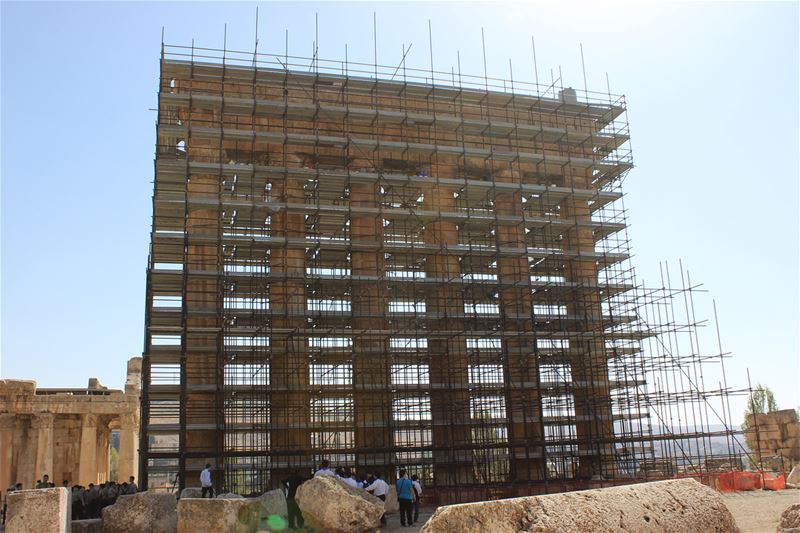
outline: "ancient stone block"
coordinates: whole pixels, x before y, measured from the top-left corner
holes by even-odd
[[[692,479],[682,479],[574,492],[440,507],[422,529],[420,533],[493,533],[584,531],[624,532],[635,531],[641,532],[650,531],[664,533],[739,532],[734,519],[718,493]]]
[[[776,533],[800,533],[800,503],[790,505],[782,514]]]
[[[177,529],[178,533],[218,532],[233,533],[254,533],[259,531],[263,516],[263,510],[260,500],[253,498],[239,498],[198,499],[194,498],[181,499],[177,505],[178,514]]]
[[[399,502],[397,498],[397,492],[396,488],[394,484],[390,484],[390,488],[388,494],[386,495],[385,508],[385,512],[389,514],[399,513]]]
[[[166,493],[142,492],[132,495],[120,496],[115,504],[102,510],[103,533],[174,533],[177,529],[177,522],[176,499],[174,494]]]
[[[303,483],[297,490],[296,499],[307,524],[317,530],[332,533],[361,533],[379,528],[381,517],[384,513],[384,504],[381,500],[365,491],[348,485],[334,476],[319,476]]]
[[[87,519],[85,520],[75,520],[71,522],[71,533],[102,533],[102,519]]]
[[[243,498],[241,495],[233,493],[224,493],[217,495],[216,498],[223,499],[239,499]]]
[[[284,518],[288,518],[288,514],[286,498],[284,492],[280,489],[276,489],[271,491],[266,492],[257,498],[261,504],[263,509],[262,512],[267,516],[274,516],[276,515]]]
[[[8,494],[5,533],[12,533],[46,532],[51,533],[66,533],[70,531],[71,509],[69,490],[62,487],[57,488],[15,491]]]
[[[201,498],[202,494],[202,489],[199,487],[187,487],[182,490],[179,497],[180,499],[187,498]]]

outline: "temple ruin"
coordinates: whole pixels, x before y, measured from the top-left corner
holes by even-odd
[[[128,360],[125,390],[113,390],[103,386],[96,378],[90,378],[86,388],[38,388],[35,381],[17,380],[0,380],[0,486],[3,490],[10,485],[20,482],[25,489],[34,488],[35,482],[47,473],[51,482],[60,487],[64,479],[71,485],[117,481],[109,478],[111,432],[119,432],[118,478],[123,481],[138,471],[139,395],[141,384],[141,357]]]

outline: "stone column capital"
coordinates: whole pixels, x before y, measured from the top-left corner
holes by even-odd
[[[89,413],[81,414],[81,419],[83,427],[91,427],[96,428],[98,424],[98,418],[96,414]]]
[[[119,422],[122,429],[136,429],[139,424],[139,418],[137,413],[123,413],[119,415]]]
[[[0,413],[0,429],[11,429],[15,428],[16,424],[16,415],[11,413]]]
[[[31,427],[35,429],[52,429],[55,417],[54,413],[36,413],[32,415],[31,422]]]

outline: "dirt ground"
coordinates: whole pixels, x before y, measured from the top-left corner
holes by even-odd
[[[779,522],[781,513],[793,503],[800,503],[800,490],[787,489],[782,491],[749,491],[722,495],[726,505],[731,512],[743,533],[774,533]]]

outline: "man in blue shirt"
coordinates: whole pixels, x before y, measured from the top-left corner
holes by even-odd
[[[396,482],[396,487],[400,509],[400,515],[401,527],[409,526],[413,526],[413,510],[414,494],[412,481],[407,477],[405,469],[401,469],[399,473],[399,478]]]

